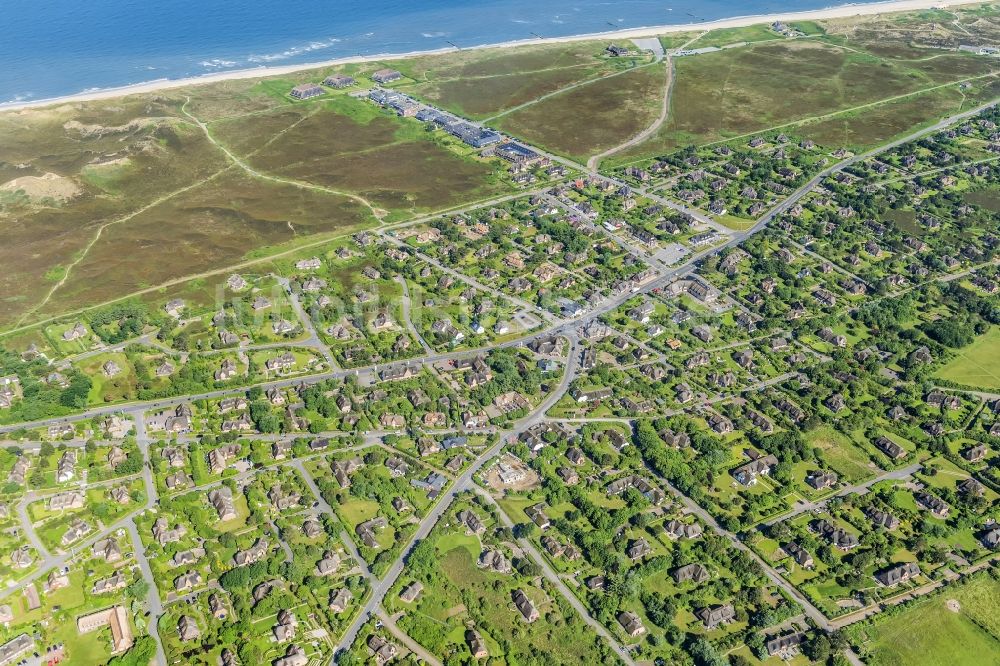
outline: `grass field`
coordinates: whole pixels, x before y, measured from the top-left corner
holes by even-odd
[[[416,59],[406,70],[418,83],[402,87],[407,91],[449,110],[477,119],[486,118],[570,85],[598,77],[626,66],[627,62],[609,59],[601,55],[606,44],[595,42],[582,42],[508,50],[486,50],[465,54],[464,60],[453,54]]]
[[[659,114],[666,79],[662,66],[648,66],[579,87],[503,117],[498,124],[500,128],[554,152],[585,162],[588,157],[626,141],[653,123]]]
[[[604,56],[603,51],[607,44],[601,41],[583,41],[579,42],[526,46],[516,49],[503,48],[472,50],[435,55],[419,56],[396,64],[402,73],[419,82],[436,82],[460,79],[479,78],[503,75],[518,75],[556,69],[562,69],[583,66],[595,66]]]
[[[1000,189],[992,188],[971,192],[965,192],[964,197],[965,201],[990,211],[1000,213]]]
[[[975,388],[990,389],[1000,388],[1000,327],[992,327],[986,334],[977,338],[972,344],[956,352],[956,356],[937,372],[937,377]]]
[[[695,32],[684,32],[680,33],[670,33],[659,36],[659,40],[664,49],[667,50],[678,48],[701,36],[701,33]]]
[[[858,150],[886,142],[911,128],[916,129],[949,114],[959,111],[964,98],[956,86],[939,89],[851,112],[844,113],[796,128],[797,134],[810,139],[821,145],[847,147]]]
[[[597,663],[596,638],[576,617],[566,617],[548,594],[527,580],[519,578],[515,581],[507,577],[481,570],[475,565],[480,546],[474,538],[450,536],[435,540],[438,567],[430,584],[426,584],[421,600],[413,606],[406,606],[407,615],[402,621],[403,628],[426,647],[439,654],[443,651],[462,650],[465,622],[473,620],[486,641],[499,649],[494,654],[505,663],[535,663],[543,652],[554,663]],[[515,588],[522,588],[536,604],[544,620],[526,624],[512,607],[511,590]]]
[[[712,53],[676,59],[677,77],[672,96],[670,116],[659,132],[644,143],[617,157],[616,162],[627,162],[664,153],[685,145],[716,141],[822,116],[995,70],[995,64],[981,58],[938,53],[936,58],[914,62],[884,59],[865,52],[839,48],[823,38],[769,41]],[[934,116],[939,109],[952,110],[962,101],[956,89],[933,105],[923,104],[903,114],[898,107],[873,124],[889,124],[889,128],[854,128],[858,144],[899,133]],[[844,135],[842,120],[813,129],[818,137],[831,137],[829,145],[840,145],[833,140]]]
[[[213,133],[247,160],[253,167],[266,173],[362,197],[373,205],[397,214],[407,215],[445,208],[510,190],[495,175],[494,166],[445,148],[434,141],[422,123],[389,115],[368,102],[341,96],[319,105],[301,108],[293,115],[282,109],[277,119],[269,112],[213,124]],[[256,142],[247,141],[246,135],[262,137]]]
[[[711,30],[687,46],[693,49],[709,47],[719,47],[744,42],[754,42],[784,39],[782,36],[770,29],[769,25],[759,24],[759,25]]]
[[[866,629],[867,636],[864,644],[870,654],[867,662],[873,666],[899,666],[917,664],[924,666],[994,666],[1000,663],[1000,642],[996,634],[998,627],[997,600],[1000,596],[1000,583],[984,574],[960,589],[948,590],[916,603],[908,609]],[[947,602],[951,599],[958,601],[958,612],[948,609]]]
[[[873,472],[869,465],[869,459],[848,437],[828,426],[823,426],[806,434],[806,441],[812,446],[822,449],[824,458],[831,467],[840,474],[842,480],[849,482],[857,482],[872,476]]]
[[[582,66],[519,74],[514,73],[469,79],[465,78],[429,83],[413,87],[410,91],[431,103],[471,118],[484,119],[568,86],[598,75],[593,68]]]

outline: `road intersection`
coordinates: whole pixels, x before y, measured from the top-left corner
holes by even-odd
[[[566,365],[560,382],[537,407],[498,434],[495,442],[458,476],[421,520],[411,538],[383,576],[377,578],[368,571],[348,534],[343,535],[345,544],[370,581],[371,593],[362,609],[339,638],[337,652],[350,647],[366,621],[382,614],[381,602],[402,573],[409,555],[443,517],[457,495],[469,491],[485,492],[475,484],[475,476],[499,455],[505,446],[522,433],[547,419],[546,413],[563,396],[579,372],[579,330],[606,315],[637,294],[659,290],[694,273],[704,259],[742,243],[764,230],[771,221],[791,208],[830,175],[900,145],[928,135],[996,104],[992,102],[946,118],[935,124],[873,150],[849,157],[822,170],[745,230],[728,231],[725,242],[696,253],[677,266],[668,266],[658,261],[647,261],[656,275],[640,287],[612,295],[596,307],[571,320],[544,313],[546,321],[541,330],[499,346],[520,346],[545,336],[558,336],[566,340]],[[164,609],[134,519],[144,511],[156,512],[158,498],[149,463],[149,445],[153,441],[146,429],[146,414],[193,401],[245,393],[245,387],[213,390],[191,395],[89,409],[71,417],[53,418],[2,426],[0,433],[77,422],[122,412],[134,418],[138,445],[145,461],[142,473],[146,504],[93,534],[65,552],[49,553],[32,530],[26,511],[28,497],[16,507],[28,539],[41,556],[40,567],[17,583],[0,592],[1,599],[37,580],[53,568],[65,565],[76,553],[121,528],[130,534],[141,573],[150,585],[147,600],[150,633],[157,640],[157,662],[165,666],[166,659],[156,627]],[[310,337],[304,344],[320,351],[327,363],[326,371],[307,376],[270,379],[255,384],[262,388],[285,388],[350,376],[375,377],[380,364],[353,369],[337,369],[329,349],[322,342],[311,319],[285,280],[294,310]],[[744,543],[739,536],[724,529],[706,510],[670,486],[680,502],[719,534],[757,561],[771,580],[802,606],[807,616],[820,627],[829,631],[835,627],[815,606]],[[633,663],[627,650],[602,626],[597,622],[531,544],[522,544],[555,587],[628,665]],[[436,353],[418,336],[426,354],[413,361],[429,365],[471,356],[488,351],[490,347]],[[419,258],[485,292],[493,293],[535,312],[537,306],[506,295],[419,253]],[[315,495],[321,512],[333,512],[299,459],[290,463],[301,471]],[[648,253],[615,236],[617,244],[648,260]],[[908,468],[879,478],[903,478],[914,470]],[[555,161],[580,169],[584,167],[558,156],[546,155]],[[386,241],[402,247],[403,243],[389,233],[379,232]],[[818,501],[795,508],[796,514],[822,505]],[[866,485],[844,489],[841,494],[865,491]],[[511,519],[500,509],[501,519],[508,524]]]

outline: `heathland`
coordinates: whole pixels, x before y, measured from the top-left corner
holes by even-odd
[[[794,23],[791,37],[764,25],[665,35],[660,42],[669,49],[718,49],[685,56],[668,50],[662,59],[624,39],[629,55],[610,58],[604,41],[583,41],[416,56],[389,62],[352,63],[266,77],[232,80],[0,113],[0,228],[4,229],[1,326],[8,329],[217,271],[373,226],[391,224],[517,192],[502,165],[414,122],[376,108],[360,95],[372,71],[388,65],[404,74],[393,86],[418,99],[487,124],[579,165],[608,150],[607,165],[631,163],[692,144],[703,145],[777,127],[824,145],[856,149],[881,143],[912,128],[991,99],[1000,93],[998,60],[975,51],[1000,37],[1000,23],[992,9],[962,8]],[[360,84],[305,101],[290,98],[290,87],[335,73],[353,75]]]

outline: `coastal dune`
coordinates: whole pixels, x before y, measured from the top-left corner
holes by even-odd
[[[777,21],[821,20],[977,4],[968,0],[892,0],[866,4],[851,4],[815,10],[743,16],[711,21],[634,28],[560,37],[526,39],[463,48],[462,50],[478,50],[506,48],[528,45],[551,44],[600,39],[615,40],[631,39],[678,32],[741,27]],[[0,104],[0,111],[12,111],[70,102],[91,101],[230,80],[253,79],[291,74],[317,68],[364,62],[397,60],[422,55],[430,55],[455,52],[455,46],[439,49],[350,57],[284,66],[263,66],[255,68],[229,71],[179,79],[162,79],[126,86],[95,90],[54,98]]]

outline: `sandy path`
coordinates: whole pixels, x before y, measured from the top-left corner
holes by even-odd
[[[589,85],[612,78],[633,72],[643,67],[651,66],[654,63],[646,63],[638,66],[591,78],[582,80],[544,94],[528,101],[495,114],[480,121],[483,124],[492,123],[498,119],[517,112],[537,104],[553,97],[558,96],[578,88]]]
[[[107,228],[127,222],[135,217],[156,207],[175,197],[201,186],[228,171],[232,167],[225,167],[202,180],[192,183],[179,189],[166,194],[132,212],[101,224],[97,229],[95,234],[85,246],[78,251],[72,262],[67,265],[61,277],[49,290],[44,297],[32,307],[24,312],[15,322],[14,329],[18,328],[32,315],[39,311],[50,301],[52,296],[66,283],[73,269],[85,259],[89,252],[100,239]]]
[[[658,131],[669,115],[670,99],[675,78],[673,60],[669,55],[665,59],[665,73],[664,92],[661,102],[661,107],[659,115],[655,121],[644,130],[627,141],[621,144],[589,158],[586,166],[589,171],[596,173],[602,159],[637,145],[643,142]]]
[[[188,98],[182,106],[181,111],[202,130],[209,142],[218,149],[236,166],[252,177],[277,183],[348,198],[367,208],[377,220],[382,221],[388,212],[375,206],[365,198],[353,193],[293,179],[276,176],[259,171],[251,166],[244,160],[235,154],[213,136],[205,123],[187,111]],[[286,128],[279,135],[291,128]],[[269,142],[277,138],[275,135]]]

